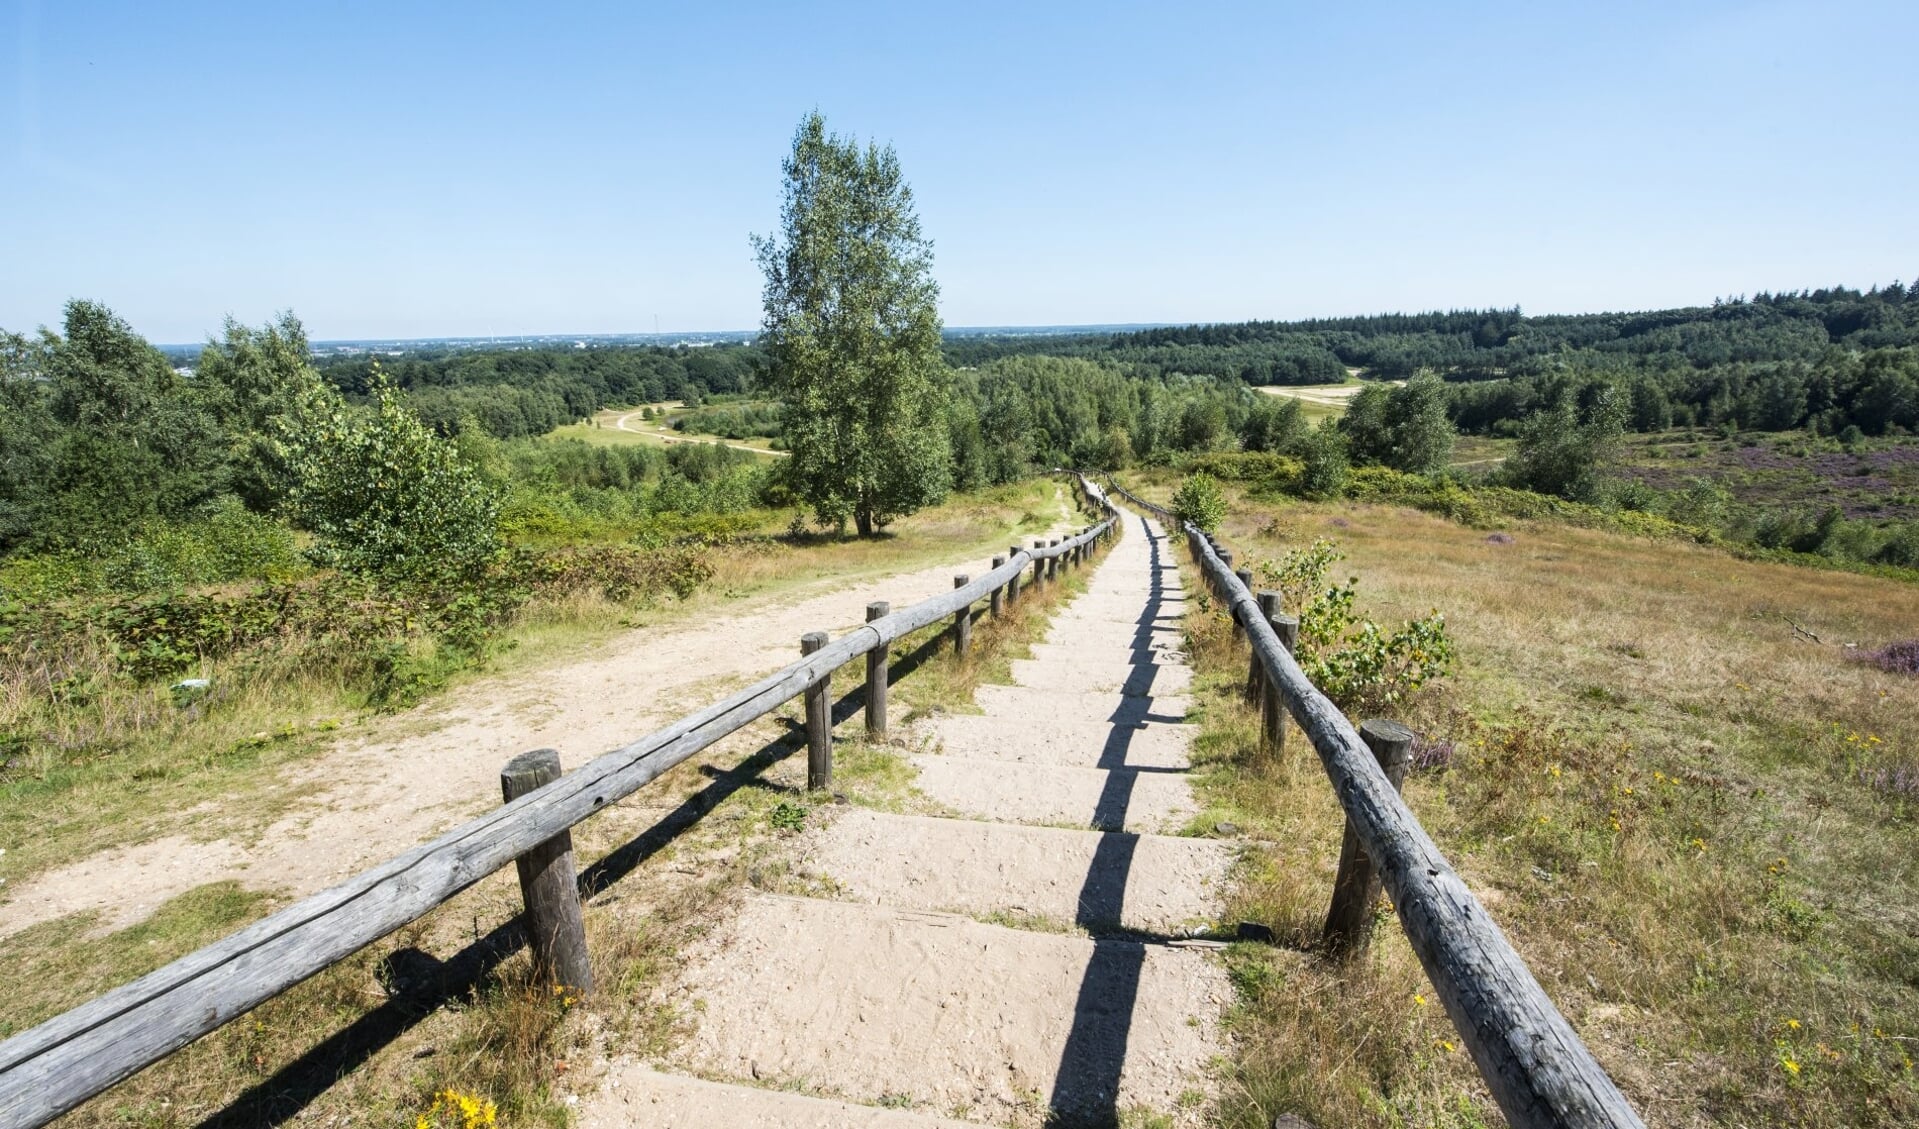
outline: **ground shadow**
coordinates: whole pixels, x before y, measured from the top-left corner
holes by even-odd
[[[342,1078],[448,1003],[474,997],[501,964],[526,944],[521,919],[516,917],[477,939],[444,962],[417,948],[403,948],[381,959],[376,974],[388,994],[387,1000],[238,1096],[230,1105],[199,1122],[199,1129],[241,1129],[283,1125],[301,1116],[306,1107]],[[587,900],[620,880],[744,786],[782,788],[763,779],[766,770],[804,747],[804,734],[790,731],[728,769],[700,766],[711,781],[628,842],[586,867],[577,880],[582,898]]]
[[[1083,975],[1053,1091],[1048,1097],[1049,1126],[1069,1129],[1108,1129],[1118,1124],[1118,1090],[1146,956],[1146,945],[1132,938],[1123,927],[1126,884],[1140,837],[1123,829],[1140,773],[1175,770],[1132,767],[1125,762],[1133,739],[1147,720],[1179,720],[1152,713],[1153,689],[1161,668],[1153,641],[1169,599],[1162,577],[1171,566],[1163,550],[1165,538],[1141,521],[1140,531],[1150,546],[1151,571],[1148,597],[1132,637],[1129,661],[1133,668],[1124,683],[1098,763],[1108,774],[1088,823],[1103,832],[1079,895],[1076,923],[1094,936],[1094,950]]]

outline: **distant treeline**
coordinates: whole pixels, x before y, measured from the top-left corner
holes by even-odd
[[[398,358],[364,357],[330,358],[317,363],[322,376],[349,396],[363,396],[372,383],[375,364],[407,393],[409,405],[429,424],[446,434],[459,433],[470,419],[494,437],[507,438],[544,434],[556,427],[587,418],[602,407],[669,400],[698,403],[708,395],[746,392],[765,359],[752,345],[719,345],[699,348],[656,346],[420,353]]]
[[[977,365],[999,356],[1032,353],[1100,358],[1122,364],[1137,374],[1185,373],[1233,378],[1256,384],[1293,384],[1343,380],[1349,366],[1374,379],[1402,379],[1426,368],[1454,381],[1526,378],[1571,368],[1657,372],[1779,362],[1816,363],[1834,349],[1854,352],[1919,345],[1919,289],[1898,284],[1861,291],[1842,287],[1777,293],[1695,307],[1627,313],[1525,316],[1517,308],[1345,317],[1288,322],[1266,321],[1153,329],[1123,334],[1052,337],[976,337],[946,342],[948,360],[958,366]]]

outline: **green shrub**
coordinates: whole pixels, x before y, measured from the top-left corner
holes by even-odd
[[[293,481],[287,496],[288,512],[319,539],[310,553],[317,563],[361,574],[471,574],[499,551],[499,493],[449,441],[434,434],[403,402],[399,391],[383,378],[374,387],[371,413],[354,413],[328,391],[312,389],[302,412],[283,430],[282,449]]]
[[[1226,513],[1226,503],[1217,483],[1210,475],[1202,472],[1190,475],[1173,494],[1171,508],[1179,521],[1191,523],[1207,533],[1216,530]]]
[[[1392,634],[1355,612],[1357,577],[1340,584],[1329,581],[1332,566],[1345,557],[1330,540],[1321,539],[1306,547],[1291,551],[1277,562],[1263,561],[1257,567],[1264,580],[1281,592],[1283,606],[1301,609],[1297,653],[1302,670],[1315,685],[1344,710],[1374,709],[1396,704],[1449,669],[1454,651],[1440,612],[1409,621]]]

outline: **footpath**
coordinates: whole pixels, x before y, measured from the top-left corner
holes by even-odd
[[[822,897],[749,893],[687,969],[672,997],[692,1022],[692,1036],[664,1063],[617,1062],[580,1112],[583,1129],[782,1129],[848,1127],[1197,1125],[1210,1092],[1208,1065],[1224,1051],[1220,1023],[1231,989],[1211,944],[1188,939],[1214,925],[1233,852],[1228,844],[1176,834],[1197,811],[1186,773],[1192,729],[1184,723],[1190,674],[1180,653],[1184,599],[1168,539],[1156,523],[1126,512],[1125,534],[1091,575],[1088,590],[1059,612],[1031,658],[1013,663],[1014,685],[981,688],[982,715],[939,715],[912,732],[917,787],[933,816],[847,807],[805,843],[802,868]]]

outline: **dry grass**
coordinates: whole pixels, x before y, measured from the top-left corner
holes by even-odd
[[[509,867],[436,911],[190,1046],[62,1119],[72,1126],[243,1127],[291,1120],[339,1126],[408,1124],[448,1088],[497,1102],[501,1125],[566,1125],[570,1095],[591,1089],[593,1066],[617,1055],[657,1056],[670,1046],[686,1022],[669,990],[683,958],[746,889],[794,890],[793,827],[819,818],[820,797],[806,795],[796,702],[671,771],[639,793],[574,829],[576,852],[593,892],[584,909],[599,991],[585,998],[535,985],[514,925],[519,895]],[[223,935],[272,908],[272,897],[222,883],[183,894],[142,925],[102,936],[90,935],[91,918],[68,918],[23,931],[0,946],[0,979],[32,986],[0,1004],[0,1035],[30,1025]],[[967,500],[908,522],[891,540],[796,549],[782,566],[744,556],[722,567],[722,577],[760,594],[827,574],[857,578],[1009,542],[1017,534],[1051,526],[1061,513],[1053,485],[1040,483]],[[999,620],[978,619],[969,656],[955,657],[937,625],[900,642],[894,669],[919,653],[917,668],[894,686],[896,718],[915,708],[962,708],[979,681],[1003,675],[1011,655],[1041,632],[1052,607],[1083,583],[1075,576]],[[859,741],[857,713],[840,727],[836,785],[858,802],[910,796],[911,770],[896,750]],[[567,649],[623,609],[588,601],[549,606],[518,629],[523,646],[506,662],[532,664]],[[730,596],[720,592],[695,597],[686,613]],[[851,667],[835,681],[842,695],[859,681]],[[239,787],[249,766],[234,765],[231,777]],[[792,565],[819,553],[806,570]]]
[[[1919,590],[1892,581],[1734,560],[1711,550],[1550,526],[1515,528],[1510,545],[1418,512],[1370,507],[1265,506],[1240,502],[1223,534],[1242,556],[1269,557],[1318,536],[1333,537],[1349,555],[1364,611],[1383,622],[1442,609],[1461,655],[1456,675],[1418,700],[1402,720],[1455,748],[1450,768],[1408,781],[1411,806],[1650,1125],[1909,1125],[1919,1118],[1913,1061],[1919,1026],[1919,800],[1872,786],[1872,771],[1919,758],[1914,681],[1849,661],[1842,641],[1868,646],[1919,634]],[[1246,662],[1217,619],[1194,615],[1190,628],[1202,689],[1204,785],[1216,818],[1232,818],[1267,840],[1241,873],[1232,911],[1275,926],[1280,947],[1235,947],[1240,1049],[1221,1114],[1225,1125],[1264,1126],[1286,1111],[1341,1125],[1480,1125],[1500,1120],[1388,911],[1370,959],[1353,970],[1329,966],[1311,951],[1329,895],[1342,819],[1309,750],[1270,763],[1253,754],[1254,722],[1234,694]]]
[[[225,836],[245,840],[283,814],[303,793],[280,785],[279,769],[332,747],[346,727],[390,737],[414,721],[379,717],[366,707],[351,663],[320,662],[291,640],[286,646],[203,663],[191,673],[212,680],[215,696],[185,709],[176,707],[164,682],[144,685],[102,676],[54,701],[41,671],[0,671],[0,734],[18,731],[40,734],[27,754],[0,753],[0,883],[15,883],[109,845],[131,845],[178,833],[209,841]],[[620,603],[590,593],[536,601],[521,612],[483,662],[452,674],[447,687],[537,669],[625,632],[686,624],[745,600],[763,599],[816,585],[851,583],[989,549],[1054,525],[1064,510],[1057,484],[1042,480],[969,495],[901,520],[881,538],[743,544],[713,553],[714,578],[684,601]],[[109,668],[104,654],[91,667]]]

